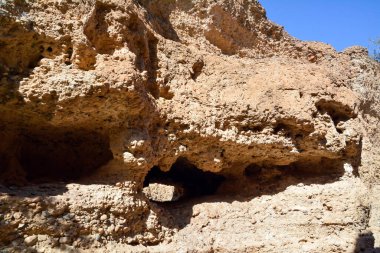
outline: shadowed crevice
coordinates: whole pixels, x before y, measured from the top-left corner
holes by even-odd
[[[226,179],[221,175],[215,173],[202,171],[185,158],[180,157],[171,167],[170,171],[166,172],[161,171],[159,167],[153,167],[149,172],[146,177],[144,181],[144,187],[146,187],[153,183],[157,183],[165,185],[174,185],[175,187],[179,187],[183,189],[183,195],[179,198],[183,200],[191,198],[203,196],[212,195],[216,193],[220,184]]]
[[[42,127],[38,129],[21,129],[16,132],[10,130],[2,132],[4,136],[3,141],[0,147],[0,161],[2,168],[0,171],[0,180],[6,184],[13,184],[40,183],[77,180],[84,176],[90,175],[113,158],[108,138],[94,131],[83,129],[67,129],[48,126]]]

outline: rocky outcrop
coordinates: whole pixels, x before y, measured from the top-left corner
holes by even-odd
[[[324,43],[298,41],[286,33],[283,28],[269,21],[264,10],[257,1],[113,0],[0,1],[0,175],[0,249],[15,252],[29,248],[54,251],[75,249],[108,252],[124,251],[141,252],[349,252],[371,250],[379,246],[380,238],[377,216],[378,202],[376,198],[379,160],[378,142],[380,64],[370,59],[363,48],[353,47],[339,53]]]

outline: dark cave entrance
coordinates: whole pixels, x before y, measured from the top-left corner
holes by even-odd
[[[0,175],[0,181],[6,184],[44,183],[55,182],[70,182],[81,179],[83,177],[90,175],[113,158],[109,142],[108,137],[93,131],[82,129],[64,129],[49,126],[36,129],[27,129],[19,130],[15,133],[11,131],[5,133],[5,142],[0,149],[1,164]]]
[[[175,185],[175,186],[183,189],[182,196],[178,199],[181,200],[197,197],[212,195],[216,193],[218,189],[221,184],[225,179],[225,177],[216,173],[203,171],[197,167],[185,158],[180,157],[172,166],[170,170],[166,172],[161,171],[159,167],[156,166],[151,169],[145,178],[144,183],[144,187],[148,187],[149,185],[154,183],[164,185]]]

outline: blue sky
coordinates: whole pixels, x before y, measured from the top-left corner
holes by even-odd
[[[347,47],[354,45],[360,45],[369,48],[371,54],[374,48],[369,40],[373,39],[380,38],[380,0],[259,0],[266,10],[268,18],[278,24],[282,25],[294,37],[304,40],[321,41],[333,45],[339,52]]]

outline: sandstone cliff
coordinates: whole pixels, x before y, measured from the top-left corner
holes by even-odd
[[[268,19],[260,3],[254,0],[13,0],[0,3],[0,249],[6,252],[34,251],[41,252],[357,252],[371,252],[380,246],[380,203],[377,196],[380,192],[380,134],[378,130],[380,115],[380,64],[370,59],[365,48],[353,47],[340,52],[323,43],[298,41]]]

